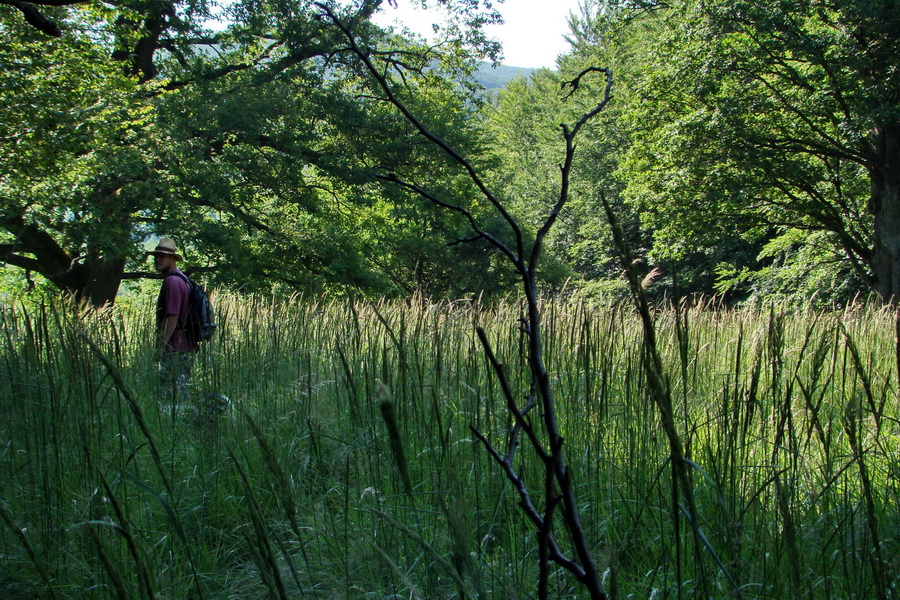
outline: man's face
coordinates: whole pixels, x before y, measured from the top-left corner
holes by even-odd
[[[163,273],[167,273],[175,267],[175,260],[172,255],[162,254],[153,255],[155,269],[159,272]]]

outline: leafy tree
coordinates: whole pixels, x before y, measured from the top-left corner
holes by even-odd
[[[12,27],[4,20],[0,25],[5,42],[0,48],[0,85],[2,156],[3,171],[0,181],[0,226],[9,233],[0,250],[6,262],[44,275],[59,288],[79,292],[83,297],[99,300],[115,292],[132,236],[127,214],[149,190],[149,170],[146,164],[147,140],[138,133],[148,118],[148,104],[129,101],[136,82],[116,65],[104,60],[103,52],[83,34],[69,34],[50,44],[34,30]]]
[[[804,261],[806,272],[821,273],[810,265],[834,264],[839,253],[842,278],[863,280],[887,301],[900,293],[900,177],[898,81],[896,58],[900,49],[900,14],[896,1],[854,2],[787,1],[765,5],[737,0],[698,3],[690,0],[629,12],[629,34],[646,43],[628,71],[640,92],[630,108],[635,134],[621,175],[628,181],[628,195],[646,208],[645,217],[657,233],[656,253],[681,257],[698,247],[721,247],[722,239],[733,245],[736,235],[749,244],[767,243],[761,265],[767,268],[784,258]],[[815,240],[816,252],[798,251]]]
[[[218,34],[203,28],[211,13],[205,4],[155,3],[106,8],[91,6],[49,10],[63,27],[53,40],[20,22],[13,12],[0,11],[0,26],[7,42],[0,49],[3,63],[17,66],[0,74],[0,100],[4,105],[1,136],[7,140],[0,195],[3,205],[0,255],[5,262],[43,275],[58,287],[97,304],[112,301],[122,278],[148,276],[143,270],[125,271],[140,256],[144,241],[153,233],[176,234],[191,256],[204,257],[192,267],[214,271],[219,280],[259,286],[278,282],[296,289],[321,290],[345,286],[380,291],[418,287],[447,288],[452,272],[421,278],[407,273],[434,271],[428,261],[445,261],[447,256],[422,256],[412,266],[406,256],[413,230],[393,225],[410,215],[366,175],[373,165],[395,163],[406,169],[428,170],[440,182],[444,168],[406,123],[386,116],[382,100],[374,95],[333,28],[320,18],[321,7],[308,2],[247,2],[229,7],[230,27]],[[405,88],[457,141],[472,135],[471,126],[459,126],[474,110],[456,82],[472,67],[462,34],[473,29],[459,29],[442,63],[434,50],[387,34],[365,22],[380,2],[367,2],[341,9],[356,19],[365,35],[387,42],[385,56],[407,66]],[[483,19],[476,3],[454,5],[461,22]],[[435,236],[454,229],[450,218],[427,219]],[[443,185],[465,190],[449,179]]]

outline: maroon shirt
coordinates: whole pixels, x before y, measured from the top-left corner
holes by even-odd
[[[184,332],[184,326],[188,312],[190,289],[180,270],[176,269],[164,279],[157,303],[157,328],[161,329],[166,317],[173,315],[179,316],[176,328],[166,346],[166,351],[174,351],[181,352],[196,351],[197,345],[188,339]]]

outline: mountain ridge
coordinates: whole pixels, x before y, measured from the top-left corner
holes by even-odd
[[[527,78],[540,69],[534,68],[509,66],[501,64],[495,67],[490,62],[482,62],[474,75],[476,81],[488,90],[501,89],[505,87],[510,81],[520,78]]]

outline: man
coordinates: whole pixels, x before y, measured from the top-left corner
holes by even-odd
[[[190,290],[186,277],[177,267],[177,262],[183,259],[177,252],[175,242],[168,238],[161,238],[154,250],[146,253],[154,258],[155,269],[163,275],[164,279],[157,302],[155,343],[159,360],[160,392],[164,394],[171,393],[181,399],[185,399],[190,379],[190,373],[197,345],[185,335],[184,327],[188,314]]]

